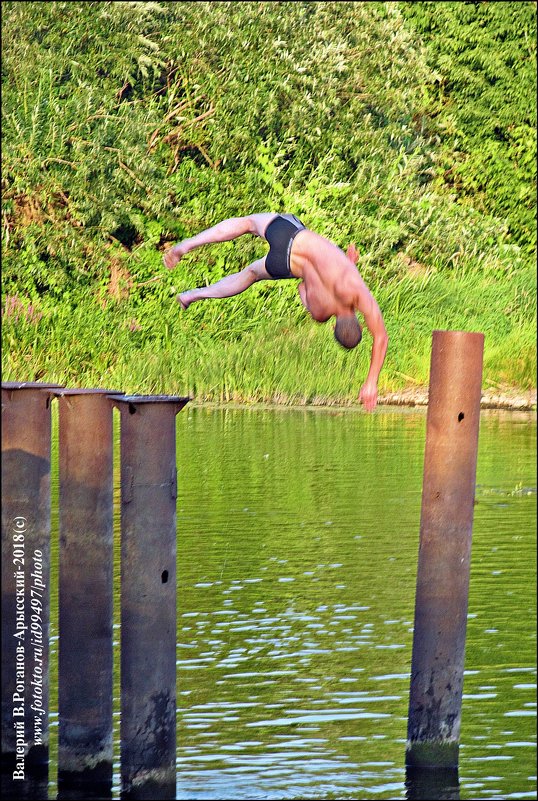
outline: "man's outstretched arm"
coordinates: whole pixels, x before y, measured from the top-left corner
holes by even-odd
[[[167,250],[163,258],[164,263],[167,268],[172,269],[184,255],[196,248],[209,244],[232,240],[241,236],[247,233],[257,233],[255,222],[250,216],[226,219],[190,238],[185,239],[177,245]]]
[[[378,305],[374,298],[371,295],[371,302],[367,304],[367,308],[361,309],[364,316],[365,322],[373,338],[373,342],[370,365],[369,371],[366,380],[362,386],[359,395],[359,399],[362,403],[367,411],[373,411],[377,403],[378,387],[378,380],[384,361],[388,344],[388,337],[383,318]]]

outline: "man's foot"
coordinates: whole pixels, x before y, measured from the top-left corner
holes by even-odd
[[[190,304],[195,300],[193,291],[186,291],[176,296],[176,299],[180,304],[183,310],[186,310]]]
[[[169,269],[173,269],[177,264],[183,255],[185,255],[181,252],[181,248],[180,244],[170,248],[164,253],[163,258],[164,265]]]

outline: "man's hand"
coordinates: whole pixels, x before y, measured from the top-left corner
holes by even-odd
[[[366,411],[371,412],[376,408],[378,392],[377,383],[366,381],[361,388],[359,395],[359,400],[363,405]]]
[[[356,265],[359,259],[359,253],[354,244],[350,244],[347,249],[346,254],[347,258],[349,259]]]
[[[164,255],[163,260],[165,266],[169,269],[173,269],[177,264],[180,260],[184,254],[184,252],[181,247],[181,243],[167,250]]]

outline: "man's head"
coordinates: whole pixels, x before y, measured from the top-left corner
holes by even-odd
[[[362,330],[355,314],[348,314],[350,315],[337,316],[334,331],[335,337],[339,344],[347,349],[351,349],[357,346],[360,342],[362,338]]]

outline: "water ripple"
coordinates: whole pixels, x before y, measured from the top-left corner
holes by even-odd
[[[179,502],[178,799],[406,798],[404,760],[426,416],[422,413],[337,416],[288,411],[192,410],[189,418],[178,419],[178,455],[183,468]],[[460,757],[460,799],[526,798],[537,791],[533,768],[536,756],[535,585],[534,567],[536,496],[534,426],[505,426],[502,416],[488,416],[482,419],[472,556]]]

